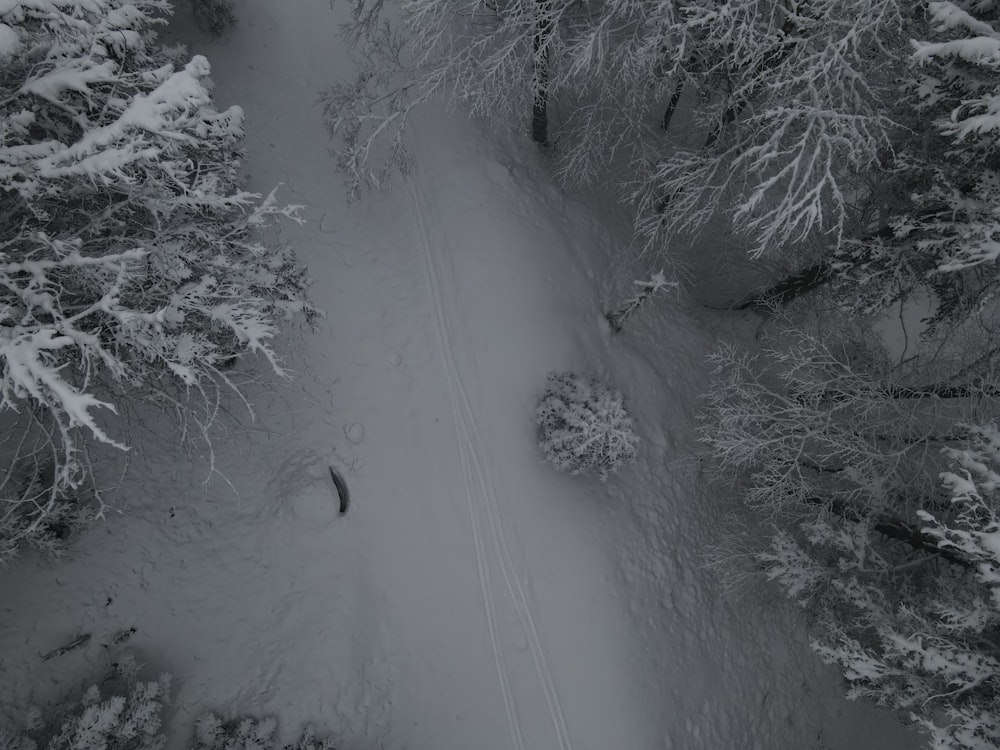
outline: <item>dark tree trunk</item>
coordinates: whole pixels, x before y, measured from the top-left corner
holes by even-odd
[[[895,399],[919,399],[923,398],[946,399],[968,398],[978,396],[1000,396],[1000,388],[968,385],[958,385],[942,383],[919,386],[891,386],[886,389],[886,395]]]
[[[729,307],[730,310],[766,309],[772,306],[782,306],[830,281],[834,276],[833,269],[829,263],[823,262],[811,266],[776,283],[764,290],[756,293],[742,301]]]
[[[547,132],[548,128],[547,97],[547,89],[545,81],[540,79],[536,89],[534,99],[532,111],[532,120],[531,127],[533,140],[540,145],[545,146],[549,145]],[[540,71],[538,76],[546,76],[548,71]]]
[[[683,91],[684,85],[683,80],[678,80],[670,99],[667,104],[661,120],[661,128],[665,131],[669,130],[670,124],[677,107]]]
[[[720,119],[709,133],[703,145],[704,150],[711,148],[718,140],[725,128],[734,122],[746,104],[745,100],[741,100],[727,107]]]
[[[821,262],[808,267],[777,282],[771,286],[725,308],[730,310],[763,309],[776,305],[784,305],[813,290],[833,280],[836,275],[830,262]],[[888,239],[894,235],[891,227],[885,226],[871,233],[866,239]]]
[[[535,70],[535,90],[533,94],[532,120],[531,125],[533,140],[540,145],[547,146],[549,142],[548,137],[548,96],[550,53],[550,42],[553,26],[546,0],[538,0],[539,18],[533,40],[533,46]]]
[[[734,122],[742,112],[750,103],[748,98],[742,97],[730,103],[719,120],[708,134],[702,148],[707,150],[717,142],[726,128]],[[789,56],[795,46],[793,42],[785,42],[778,47],[757,66],[757,74],[775,68]],[[683,91],[683,82],[678,82],[665,110],[661,123],[662,129],[667,131]],[[656,213],[663,213],[670,205],[673,195],[667,195],[656,206]],[[789,17],[781,27],[782,35],[787,36],[793,32],[795,27],[793,22]]]
[[[707,149],[716,143],[726,127],[733,123],[749,104],[749,98],[743,97],[732,102],[724,111],[720,119],[707,136],[704,148]],[[794,42],[784,42],[779,46],[772,50],[758,65],[753,75],[757,76],[778,67],[791,53],[795,46]],[[792,18],[787,18],[781,27],[780,31],[783,37],[787,37],[796,29]]]
[[[901,519],[889,517],[875,517],[873,530],[889,538],[903,542],[915,550],[939,556],[946,561],[966,569],[973,569],[973,563],[950,548],[942,547],[936,538],[923,532],[917,527]],[[828,502],[819,497],[806,498],[808,504],[827,509],[842,519],[855,523],[865,520],[866,516],[855,508],[841,501]]]
[[[873,527],[875,531],[889,538],[904,542],[913,549],[936,555],[949,562],[966,569],[973,569],[973,564],[950,549],[941,547],[938,540],[934,537],[924,533],[918,527],[895,519],[878,521]]]

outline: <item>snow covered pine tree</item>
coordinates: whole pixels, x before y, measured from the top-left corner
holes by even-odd
[[[0,253],[0,415],[7,436],[0,487],[0,563],[9,560],[23,542],[51,548],[55,541],[51,523],[87,497],[98,511],[104,501],[92,469],[91,445],[128,450],[128,422],[108,418],[141,404],[156,405],[182,422],[186,434],[206,438],[223,391],[239,387],[222,369],[234,358],[251,352],[262,357],[276,373],[284,373],[272,343],[281,319],[301,315],[310,320],[318,313],[306,299],[307,278],[288,248],[266,246],[255,236],[279,216],[297,220],[299,207],[278,205],[273,193],[264,199],[239,188],[243,115],[237,106],[220,112],[212,107],[208,60],[198,55],[183,64],[183,50],[159,45],[152,30],[172,8],[166,0],[5,0],[0,3],[0,48],[4,74],[0,79],[0,210],[5,231]]]
[[[306,725],[295,744],[278,744],[276,736],[278,725],[277,719],[273,717],[261,719],[247,717],[243,718],[236,718],[225,721],[211,713],[203,715],[196,723],[194,738],[191,744],[192,750],[337,750],[332,736],[317,736],[312,725]]]
[[[858,291],[858,306],[865,311],[883,309],[898,300],[927,292],[936,302],[932,323],[961,325],[964,320],[976,322],[984,309],[993,310],[1000,277],[996,271],[1000,248],[995,240],[1000,228],[1000,148],[996,137],[1000,127],[1000,35],[997,3],[928,2],[923,36],[914,41],[904,87],[908,138],[896,142],[894,164],[884,178],[879,193],[897,200],[884,200],[877,224],[868,227],[867,237],[847,244],[836,263]],[[984,337],[983,359],[995,361],[997,348],[995,336]]]
[[[162,750],[167,740],[160,730],[164,708],[169,701],[170,675],[162,674],[155,681],[139,682],[138,676],[140,669],[134,658],[126,654],[113,663],[98,684],[90,685],[79,698],[45,713],[37,708],[31,709],[18,731],[0,730],[0,746],[6,750],[91,750],[95,748],[113,748],[117,750]]]
[[[771,525],[770,541],[753,556],[765,574],[808,611],[814,649],[826,660],[840,666],[849,686],[847,694],[899,710],[934,739],[930,746],[942,750],[1000,747],[996,698],[1000,680],[1000,657],[994,640],[1000,624],[998,518],[1000,475],[1000,433],[994,427],[968,427],[995,416],[995,401],[988,388],[956,387],[946,396],[940,388],[899,385],[876,346],[785,330],[757,357],[728,345],[712,358],[718,367],[702,424],[702,438],[710,447],[714,469],[742,483],[743,502]]]
[[[938,750],[983,750],[1000,748],[1000,716],[996,698],[1000,683],[1000,658],[995,641],[1000,622],[1000,464],[1000,433],[995,426],[969,426],[961,447],[945,449],[951,465],[941,475],[947,495],[923,501],[936,509],[916,511],[923,525],[913,529],[914,538],[924,546],[919,550],[878,537],[878,526],[839,523],[836,518],[819,516],[775,537],[772,550],[760,556],[770,577],[780,582],[788,594],[816,614],[813,647],[825,661],[839,665],[849,683],[849,697],[862,697],[901,711],[930,738],[929,746]]]

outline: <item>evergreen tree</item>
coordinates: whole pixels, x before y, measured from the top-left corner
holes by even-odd
[[[258,239],[259,230],[281,217],[297,219],[298,206],[280,206],[273,193],[264,199],[241,188],[243,113],[237,106],[220,112],[212,106],[208,60],[158,43],[153,29],[171,9],[166,0],[105,0],[99,3],[36,0],[3,4],[0,18],[7,37],[0,98],[0,213],[7,231],[0,250],[0,414],[20,437],[8,442],[7,468],[0,484],[0,562],[9,558],[23,541],[51,547],[54,523],[85,497],[102,507],[101,493],[90,471],[89,443],[127,450],[126,426],[108,419],[142,402],[168,408],[198,435],[207,434],[223,391],[238,386],[224,371],[236,357],[260,355],[276,373],[284,373],[273,343],[281,319],[317,315],[305,296],[307,280],[289,248],[269,246]]]
[[[969,10],[952,2],[929,2],[927,8],[930,41],[914,41],[906,94],[911,111],[910,137],[900,143],[892,166],[883,178],[884,202],[865,236],[846,244],[836,261],[840,269],[860,289],[859,306],[869,311],[923,290],[930,292],[938,303],[933,322],[959,322],[978,312],[997,290],[1000,225],[996,208],[1000,194],[1000,156],[995,135],[1000,126],[1000,33],[994,29],[996,9],[993,3],[969,3]]]
[[[815,516],[776,534],[771,550],[760,555],[768,575],[813,614],[814,648],[826,662],[839,665],[849,685],[848,697],[861,697],[900,711],[929,736],[931,747],[949,750],[1000,748],[1000,715],[997,710],[997,696],[1000,691],[1000,651],[995,640],[1000,627],[1000,521],[997,491],[1000,486],[1000,434],[994,426],[969,426],[957,446],[944,449],[948,465],[941,475],[945,491],[924,496],[921,501],[934,511],[918,510],[919,532],[928,545],[918,550],[880,534],[876,524],[847,522],[834,516]]]

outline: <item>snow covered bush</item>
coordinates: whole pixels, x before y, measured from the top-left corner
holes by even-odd
[[[236,19],[231,0],[191,0],[192,11],[200,29],[215,36],[220,36],[229,28],[236,23]]]
[[[317,313],[306,298],[307,278],[288,247],[265,244],[260,233],[280,217],[297,220],[299,207],[279,205],[273,192],[265,198],[241,189],[243,113],[237,106],[218,112],[212,104],[209,62],[199,55],[184,63],[181,50],[158,44],[153,29],[171,9],[167,0],[31,0],[0,3],[0,21],[14,36],[0,81],[0,209],[7,231],[0,245],[0,417],[13,437],[2,446],[5,470],[0,480],[0,562],[5,562],[20,542],[43,531],[51,515],[71,498],[89,494],[99,513],[104,499],[92,472],[92,445],[128,451],[126,413],[145,403],[172,414],[185,438],[202,438],[222,410],[221,395],[240,387],[224,370],[234,357],[256,354],[278,375],[284,372],[273,344],[280,322],[300,315],[310,321]],[[31,478],[45,465],[51,484],[39,489]]]
[[[193,750],[268,750],[273,747],[277,724],[276,720],[272,718],[260,720],[249,718],[224,721],[214,714],[206,714],[196,721]]]
[[[593,473],[603,479],[636,457],[638,439],[632,420],[626,411],[622,394],[606,387],[597,381],[569,372],[553,372],[548,375],[544,392],[536,411],[540,447],[546,462],[558,470],[576,474],[583,472]]]
[[[89,687],[79,700],[58,709],[45,716],[37,709],[31,710],[19,730],[0,730],[0,746],[8,750],[162,750],[167,739],[160,731],[164,706],[169,699],[170,677],[165,674],[150,682],[141,682],[136,679],[139,669],[133,658],[125,657],[112,667],[99,683]]]
[[[272,750],[275,746],[275,736],[278,722],[272,717],[264,719],[243,718],[224,721],[213,714],[206,714],[196,722],[193,750]],[[336,750],[332,738],[317,738],[314,730],[311,726],[307,726],[296,743],[285,745],[283,750]]]
[[[90,686],[76,699],[43,712],[33,707],[19,720],[6,715],[0,723],[0,749],[5,750],[163,750],[168,739],[161,731],[163,713],[170,700],[170,675],[163,674],[153,681],[143,682],[138,679],[141,667],[130,654],[124,654],[113,664],[98,683]],[[295,743],[276,745],[277,720],[273,718],[262,719],[242,718],[225,721],[210,713],[201,717],[195,724],[193,740],[188,745],[196,750],[336,750],[332,738],[317,736],[312,726],[306,726]]]

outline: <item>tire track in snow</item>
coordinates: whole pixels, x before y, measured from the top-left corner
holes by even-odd
[[[528,641],[529,647],[561,750],[572,750],[572,745],[559,698],[528,597],[517,573],[503,526],[503,518],[482,446],[481,432],[476,421],[469,397],[455,362],[451,331],[439,282],[438,266],[426,227],[425,213],[415,181],[417,177],[414,168],[406,185],[418,227],[418,237],[425,259],[429,286],[435,309],[435,327],[442,356],[466,483],[468,500],[475,535],[481,535],[482,514],[474,498],[472,482],[478,487],[502,577]],[[495,635],[495,613],[491,602],[487,607],[492,640],[507,704],[509,687],[499,641]],[[479,557],[483,539],[479,536],[475,539],[477,546],[477,559],[485,582],[483,594],[488,601],[492,595],[488,567]],[[508,717],[517,725],[516,706],[512,717],[508,708]],[[523,738],[517,737],[518,746],[522,748]]]
[[[477,464],[478,476],[487,505],[489,520],[503,577],[527,636],[531,653],[546,699],[561,750],[572,750],[572,744],[570,740],[558,694],[529,602],[512,560],[505,532],[499,504],[486,462],[482,460],[480,433],[472,411],[468,396],[462,381],[458,378],[458,388],[464,404],[474,440],[473,459]]]
[[[433,261],[430,241],[425,222],[425,214],[411,179],[406,184],[417,227],[417,239],[424,255],[429,287],[435,308],[435,330],[445,367],[445,373],[451,409],[466,487],[466,497],[473,529],[473,539],[480,586],[490,642],[511,736],[516,750],[525,750],[523,735],[511,689],[507,666],[498,632],[490,571],[483,538],[480,515],[477,510],[472,487],[472,473],[468,453],[468,442],[462,437],[465,431],[461,418],[461,410],[455,399],[456,390],[453,380],[455,373],[448,360],[449,343],[443,322],[445,315]]]

